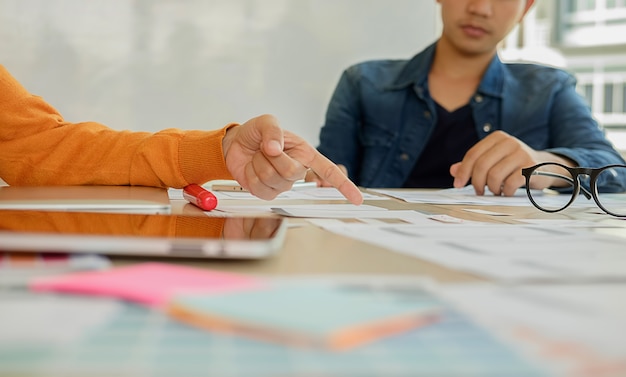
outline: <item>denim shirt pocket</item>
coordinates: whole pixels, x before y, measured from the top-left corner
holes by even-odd
[[[394,130],[382,123],[369,119],[365,119],[361,127],[359,136],[361,143],[365,148],[388,147],[392,145],[397,134]]]
[[[392,149],[397,144],[398,132],[385,124],[372,119],[365,119],[360,130],[359,135],[360,142],[363,148],[361,176],[361,183],[371,182],[373,178],[381,171],[385,171],[388,167],[384,163]]]

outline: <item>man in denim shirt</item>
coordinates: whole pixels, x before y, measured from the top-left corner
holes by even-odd
[[[352,180],[362,187],[462,187],[471,182],[477,194],[483,195],[486,187],[496,195],[513,195],[525,182],[520,169],[547,161],[557,162],[570,166],[598,167],[609,164],[624,164],[624,160],[605,137],[584,100],[575,90],[575,77],[561,70],[534,64],[502,64],[497,55],[497,46],[524,16],[535,0],[438,0],[442,10],[443,32],[438,41],[409,60],[390,60],[365,62],[348,68],[343,74],[334,93],[327,111],[326,122],[321,131],[318,150],[345,169]],[[611,181],[598,182],[601,190],[626,191],[626,177],[618,174]],[[322,181],[311,172],[306,179]],[[588,176],[581,182],[588,187]]]

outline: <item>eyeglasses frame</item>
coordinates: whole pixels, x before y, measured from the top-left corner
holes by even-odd
[[[532,204],[539,210],[549,213],[553,213],[561,211],[565,209],[572,204],[581,191],[587,199],[593,199],[598,207],[608,214],[617,217],[624,217],[624,214],[618,215],[606,209],[600,202],[598,198],[597,177],[604,171],[611,168],[619,167],[626,168],[626,165],[618,164],[613,164],[597,168],[572,167],[566,166],[560,163],[552,162],[546,162],[522,169],[522,174],[526,180],[526,189],[527,195]],[[559,209],[552,210],[543,208],[536,203],[531,194],[530,181],[531,175],[536,175],[549,176],[566,180],[573,184],[574,188],[570,199],[566,205]],[[555,173],[547,172],[538,172],[535,170],[546,165],[556,165],[568,171],[572,176],[572,178]],[[590,177],[590,191],[580,185],[579,175],[586,175]]]

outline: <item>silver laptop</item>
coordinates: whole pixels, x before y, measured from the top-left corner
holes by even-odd
[[[167,190],[153,187],[133,186],[8,186],[0,188],[0,209],[43,210],[106,212],[159,213],[170,213],[170,203]]]
[[[114,256],[143,256],[152,257],[253,259],[264,258],[274,254],[282,248],[286,232],[286,219],[279,217],[214,217],[191,215],[104,213],[45,211],[0,210],[0,251],[19,252],[93,253]]]

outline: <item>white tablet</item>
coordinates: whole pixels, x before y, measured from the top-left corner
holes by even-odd
[[[157,214],[136,214],[0,210],[0,250],[12,252],[24,251],[35,252],[94,253],[108,255],[189,258],[221,258],[248,259],[265,258],[279,251],[283,245],[286,231],[286,219],[279,217],[231,217],[225,218],[201,216]]]

